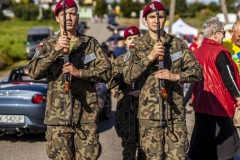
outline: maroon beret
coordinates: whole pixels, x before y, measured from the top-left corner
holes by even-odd
[[[150,3],[144,8],[143,15],[143,17],[147,16],[147,14],[153,11],[160,10],[165,10],[165,8],[162,3],[161,3],[157,1],[154,1]]]
[[[54,15],[57,16],[58,13],[63,10],[63,0],[60,0],[57,4],[54,11]],[[77,5],[74,0],[65,0],[65,3],[66,9],[77,6]]]
[[[136,27],[135,26],[132,26],[128,27],[126,30],[125,28],[124,35],[124,41],[128,36],[132,36],[135,35],[140,34],[140,30]]]

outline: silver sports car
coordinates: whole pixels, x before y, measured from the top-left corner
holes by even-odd
[[[45,80],[36,81],[31,79],[28,74],[28,69],[24,66],[12,70],[8,78],[3,80],[0,84],[0,136],[7,134],[15,134],[18,136],[22,136],[23,134],[36,133],[34,134],[46,132],[46,125],[43,123],[46,104],[47,85],[47,81]],[[109,90],[106,87],[104,83],[98,83],[96,86],[97,96],[98,94],[98,100],[100,111],[99,115],[101,119],[108,119],[111,114],[111,98]]]

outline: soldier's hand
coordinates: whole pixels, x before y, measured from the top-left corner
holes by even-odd
[[[58,51],[62,50],[64,48],[69,48],[70,46],[70,42],[68,41],[70,41],[69,37],[68,37],[65,35],[61,35],[58,40],[55,46],[55,50]]]
[[[163,79],[176,82],[177,81],[180,79],[180,75],[179,74],[175,74],[171,72],[167,69],[162,69],[158,71],[157,71],[154,76],[157,78],[162,79]]]
[[[165,47],[164,47],[162,42],[157,42],[153,47],[153,48],[151,52],[148,56],[148,58],[152,61],[156,59],[156,58],[160,56],[164,56],[164,53]]]
[[[79,69],[81,70],[76,69],[71,63],[68,62],[63,65],[63,69],[62,70],[64,74],[66,73],[70,73],[68,74],[75,76],[73,77],[81,78],[82,76],[82,74],[83,70]]]

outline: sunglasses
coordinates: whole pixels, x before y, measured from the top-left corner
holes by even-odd
[[[220,32],[225,36],[226,31],[217,30],[216,32]]]

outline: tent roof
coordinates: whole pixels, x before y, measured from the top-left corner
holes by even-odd
[[[195,28],[187,24],[180,18],[179,19],[175,21],[172,25],[172,30],[171,34],[176,35],[180,35],[178,34],[185,35],[192,35],[197,36],[198,34],[198,29]],[[169,26],[168,26],[163,29],[168,33]]]

